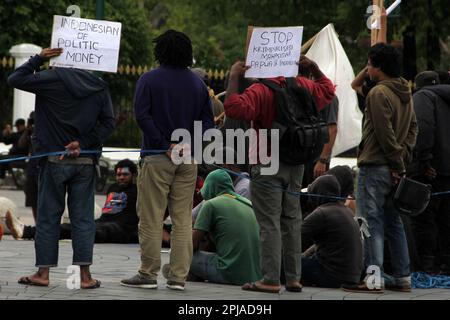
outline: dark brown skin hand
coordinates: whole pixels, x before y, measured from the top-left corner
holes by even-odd
[[[46,60],[59,56],[63,53],[63,48],[44,48],[39,55],[42,59]]]
[[[241,61],[237,61],[231,68],[230,73],[230,77],[239,77],[243,76],[248,69],[250,69],[250,66],[245,66],[245,63]]]
[[[437,174],[436,170],[432,167],[428,167],[424,174],[428,179],[432,180],[436,178]]]
[[[393,185],[397,185],[400,181],[402,177],[402,175],[396,172],[391,172],[392,183]]]
[[[67,153],[62,155],[61,155],[59,159],[62,160],[67,156],[69,158],[73,158],[71,159],[78,158],[79,156],[81,151],[80,146],[78,141],[74,141],[65,146]]]
[[[313,67],[317,67],[317,64],[313,61],[304,55],[303,54],[300,58],[300,60],[297,64],[306,69],[309,69]]]

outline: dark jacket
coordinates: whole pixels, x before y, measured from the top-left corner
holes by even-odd
[[[371,165],[388,165],[392,172],[402,173],[406,171],[406,167],[412,160],[412,154],[416,142],[417,132],[417,123],[412,101],[412,96],[411,91],[406,80],[399,77],[379,82],[376,87],[371,90],[367,97],[363,123],[362,140],[359,147],[358,160],[358,166]]]
[[[64,151],[67,144],[74,141],[78,141],[82,150],[101,150],[103,144],[113,131],[115,126],[115,120],[111,100],[107,83],[100,78],[86,71],[75,69],[58,68],[49,70],[39,71],[44,60],[37,54],[12,74],[8,79],[8,83],[15,88],[36,94],[35,123],[35,137],[33,143],[36,153]]]
[[[338,280],[344,283],[358,283],[363,269],[363,247],[358,224],[354,218],[352,211],[342,203],[332,198],[316,198],[315,205],[319,205],[304,221],[301,228],[302,236],[307,240],[313,240],[317,247],[317,255],[321,266]],[[340,193],[339,183],[335,177],[330,175],[325,175],[320,177],[308,188],[308,192],[316,194],[338,197]]]
[[[171,143],[177,143],[181,141],[172,141],[172,135],[176,129],[185,129],[189,131],[192,137],[194,137],[194,121],[201,121],[203,132],[214,127],[214,120],[211,105],[211,100],[207,88],[201,79],[187,68],[178,68],[166,66],[162,66],[144,74],[139,80],[136,87],[134,106],[136,120],[143,133],[143,150],[158,150],[161,152],[169,149]],[[142,156],[148,155],[148,153],[143,152]]]
[[[421,175],[428,165],[433,167],[439,175],[450,176],[450,103],[450,85],[436,85],[434,86],[427,86],[415,93],[413,97],[415,110],[419,128],[419,133],[415,150],[414,165],[416,173]]]

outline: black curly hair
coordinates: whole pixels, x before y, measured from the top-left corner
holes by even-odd
[[[116,173],[118,168],[123,168],[128,167],[131,173],[134,175],[137,173],[137,167],[135,163],[129,159],[125,159],[120,161],[115,165],[114,170]]]
[[[156,44],[154,50],[155,59],[162,65],[168,66],[172,66],[184,68],[191,67],[193,63],[193,52],[192,45],[191,41],[188,36],[181,32],[173,30],[169,30],[164,33],[153,40],[152,42]]]
[[[392,78],[396,78],[401,76],[402,70],[402,57],[400,53],[396,48],[391,45],[386,44],[382,43],[379,43],[371,47],[370,51],[368,56],[373,67],[378,68],[386,75]]]

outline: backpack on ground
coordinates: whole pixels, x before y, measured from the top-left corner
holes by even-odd
[[[287,87],[280,86],[269,80],[260,80],[260,82],[275,92],[276,114],[272,129],[279,129],[280,145],[280,161],[287,164],[294,165],[306,164],[319,158],[324,145],[329,141],[328,127],[326,122],[320,116],[312,96],[305,88],[299,86],[295,78],[286,78]]]

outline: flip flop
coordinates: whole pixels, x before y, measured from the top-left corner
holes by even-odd
[[[302,292],[302,286],[285,286],[286,291],[291,292],[295,292],[299,293]]]
[[[44,284],[33,281],[30,277],[23,277],[19,279],[18,282],[20,284],[32,286],[44,287],[48,287],[49,286],[48,284]]]
[[[95,289],[100,287],[101,283],[101,281],[100,281],[96,279],[95,278],[95,282],[91,285],[86,287],[81,287],[81,289]]]
[[[242,286],[242,290],[249,291],[259,292],[268,293],[273,293],[278,294],[281,289],[281,287],[266,288],[260,286],[265,284],[263,284],[255,282],[252,283],[247,283]]]

